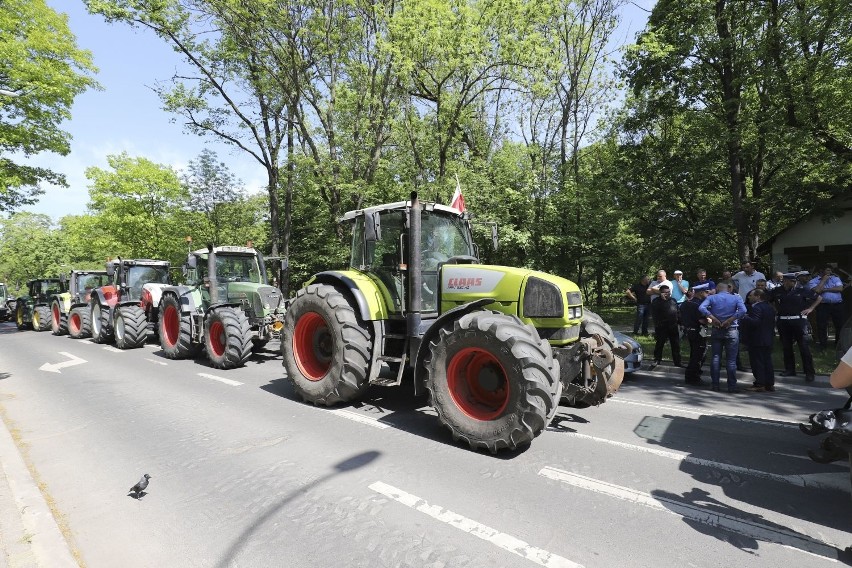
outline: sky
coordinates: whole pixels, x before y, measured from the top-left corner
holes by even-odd
[[[48,215],[57,221],[64,215],[85,213],[88,200],[88,182],[84,171],[90,167],[108,168],[107,156],[126,152],[132,157],[142,157],[183,171],[206,148],[212,149],[251,194],[265,191],[266,174],[261,165],[248,155],[216,141],[184,132],[182,125],[173,121],[175,116],[163,110],[160,100],[150,87],[160,82],[167,82],[181,64],[180,56],[149,30],[132,28],[124,24],[107,24],[102,17],[88,14],[81,0],[47,0],[48,5],[57,11],[68,15],[70,30],[75,34],[79,47],[91,51],[99,71],[95,77],[104,89],[87,91],[76,98],[71,111],[73,118],[61,126],[73,136],[69,155],[42,154],[33,158],[32,163],[65,174],[69,188],[43,185],[45,192],[37,203],[23,210]],[[622,42],[630,39],[643,27],[654,0],[634,0],[624,6],[622,26],[618,34]]]

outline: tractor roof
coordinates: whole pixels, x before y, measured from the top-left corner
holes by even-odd
[[[401,201],[347,212],[340,218],[339,222],[344,222],[349,221],[364,214],[370,214],[378,212],[386,211],[403,210],[411,206],[411,201]],[[447,214],[461,217],[462,213],[456,209],[449,206],[430,202],[421,201],[421,209],[428,211],[435,211]]]
[[[250,247],[236,246],[215,246],[213,249],[216,254],[226,253],[227,254],[237,254],[250,255],[254,256],[256,254],[256,250]],[[204,248],[193,251],[192,254],[200,257],[208,255],[208,249]]]
[[[108,264],[114,264],[116,265],[120,263],[127,266],[143,266],[166,267],[170,267],[170,262],[166,261],[149,259],[120,259],[116,258],[108,261]]]

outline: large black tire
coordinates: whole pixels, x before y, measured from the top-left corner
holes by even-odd
[[[110,318],[110,310],[108,306],[102,306],[98,301],[93,301],[91,305],[90,316],[92,340],[96,343],[103,344],[109,343],[112,339],[112,332]]]
[[[51,311],[49,306],[36,306],[33,311],[32,318],[32,329],[39,332],[51,330]]]
[[[485,448],[494,453],[502,449],[514,449],[528,444],[543,431],[554,414],[559,400],[559,366],[547,341],[541,339],[535,329],[514,316],[493,312],[484,311],[467,314],[443,329],[430,343],[430,351],[424,362],[427,374],[426,385],[440,421],[449,428],[455,440],[464,440],[473,449]]]
[[[24,301],[18,301],[16,304],[15,313],[16,323],[18,330],[24,331],[25,330],[31,329],[31,324],[25,321],[27,313],[27,307]]]
[[[147,340],[148,331],[147,328],[147,319],[144,310],[138,305],[116,307],[114,311],[114,316],[112,324],[116,347],[120,349],[130,349],[142,347]]]
[[[67,326],[69,335],[75,339],[81,339],[91,335],[91,315],[88,307],[76,307],[71,310],[68,319]]]
[[[286,313],[281,339],[281,348],[288,379],[303,400],[319,405],[329,406],[358,399],[368,387],[368,372],[371,359],[372,342],[368,327],[360,321],[346,297],[333,286],[314,284],[300,290]]]
[[[208,357],[214,367],[218,369],[230,369],[243,366],[251,354],[251,330],[249,322],[244,312],[238,309],[225,307],[217,309],[209,313],[205,321],[205,346]]]
[[[194,357],[200,349],[200,345],[192,343],[192,322],[190,314],[182,314],[180,302],[173,294],[168,294],[163,297],[160,310],[158,326],[160,345],[166,357],[170,359],[182,359]]]
[[[59,300],[54,300],[51,304],[51,330],[54,335],[62,335],[66,334],[68,330],[67,321],[67,315],[63,310]]]

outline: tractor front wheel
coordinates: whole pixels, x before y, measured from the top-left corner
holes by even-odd
[[[89,310],[84,307],[74,307],[71,311],[68,317],[68,321],[67,325],[69,334],[72,338],[77,339],[85,338],[91,334],[91,318]]]
[[[171,294],[163,296],[158,326],[160,345],[166,357],[170,359],[183,359],[193,357],[199,351],[199,346],[192,343],[192,322],[190,314],[182,314],[179,299]]]
[[[244,312],[240,310],[226,307],[214,310],[207,317],[205,324],[205,345],[208,356],[213,366],[218,369],[229,369],[243,366],[251,354],[251,331],[249,322]]]
[[[513,316],[494,312],[473,312],[462,317],[440,331],[430,343],[425,365],[427,374],[426,385],[440,421],[449,428],[455,440],[463,439],[472,449],[484,448],[494,453],[501,449],[514,449],[527,444],[543,431],[554,414],[559,400],[559,364],[553,357],[548,341],[541,339],[535,329]]]
[[[120,349],[129,349],[142,347],[145,343],[147,339],[147,320],[144,310],[139,306],[133,305],[131,306],[121,306],[116,309],[113,324],[116,347]]]
[[[26,304],[19,300],[16,304],[15,315],[16,313],[16,323],[18,330],[26,330],[30,327],[25,322],[25,320],[27,309]]]
[[[90,317],[92,332],[92,338],[95,343],[104,344],[109,342],[112,337],[112,332],[110,328],[109,313],[109,308],[103,306],[98,302],[93,302],[91,306]]]
[[[51,312],[52,316],[51,323],[51,327],[53,335],[63,335],[68,332],[67,319],[67,314],[63,313],[63,311],[58,300],[54,300],[51,305]]]
[[[52,325],[51,320],[51,309],[47,306],[36,306],[33,311],[32,322],[32,326],[34,330],[40,332],[50,330]]]
[[[286,313],[281,339],[283,362],[289,380],[303,400],[319,405],[328,406],[357,399],[367,388],[372,345],[369,331],[366,325],[359,321],[353,308],[342,293],[331,285],[313,284],[300,290]]]

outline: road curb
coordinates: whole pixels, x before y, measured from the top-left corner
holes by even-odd
[[[15,541],[10,543],[10,539],[15,537],[14,532],[6,536],[4,544],[12,562],[9,566],[19,566],[12,556],[27,555],[18,549],[25,547],[27,541],[36,565],[43,568],[79,568],[64,537],[47,503],[25,464],[24,460],[4,422],[0,427],[0,452],[2,469],[16,512],[20,514],[21,536]],[[23,565],[32,565],[26,561]]]

